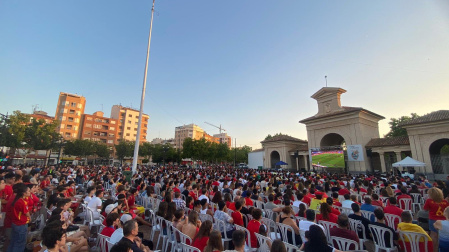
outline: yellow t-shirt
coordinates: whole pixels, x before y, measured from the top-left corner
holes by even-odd
[[[397,229],[401,231],[408,232],[414,232],[426,235],[428,237],[429,241],[433,241],[432,240],[431,238],[422,227],[416,224],[410,223],[406,223],[402,222],[398,224]],[[408,242],[408,241],[407,237],[405,241]]]

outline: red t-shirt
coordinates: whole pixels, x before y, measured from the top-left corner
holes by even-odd
[[[107,227],[103,228],[102,232],[100,233],[103,235],[108,236],[106,237],[111,237],[111,236],[115,230],[115,228],[111,226],[112,227]]]
[[[333,199],[333,205],[337,206],[342,207],[341,201],[340,203],[338,200],[339,199]]]
[[[259,221],[252,219],[254,220],[249,221],[247,228],[249,230],[250,234],[251,247],[254,248],[258,248],[258,241],[256,236],[255,233],[258,233],[261,224]]]
[[[5,199],[7,201],[13,196],[13,192],[12,187],[11,185],[6,184],[4,189],[1,191],[0,192],[0,199]],[[6,210],[6,204],[2,204],[2,212],[5,212]]]
[[[318,222],[320,220],[326,221],[334,223],[337,223],[338,217],[338,216],[332,213],[329,214],[329,219],[325,220],[325,218],[324,220],[322,214],[317,214],[316,217],[316,221]]]
[[[424,210],[425,210],[429,211],[429,219],[432,220],[445,220],[445,216],[444,218],[443,213],[444,209],[449,206],[449,203],[445,200],[443,200],[439,203],[438,203],[431,199],[427,199],[424,206]]]
[[[188,195],[192,197],[194,201],[198,200],[198,198],[194,191],[190,191],[189,193],[190,194]]]
[[[30,220],[26,214],[30,211],[29,210],[27,202],[22,197],[15,202],[14,206],[12,206],[13,213],[11,217],[12,217],[12,223],[18,226],[27,224]]]
[[[375,206],[379,206],[383,208],[384,206],[382,200],[372,200],[372,205]]]
[[[46,180],[43,180],[40,185],[41,188],[43,189],[49,186],[50,185],[50,181]]]
[[[245,202],[246,206],[251,207],[249,206],[253,206],[253,202],[250,198],[246,197],[245,200]]]
[[[341,214],[342,213],[338,210],[334,208],[332,208],[332,214],[338,215],[337,216]]]
[[[235,204],[235,202],[231,202],[228,207],[228,209],[235,211],[236,211]]]
[[[195,241],[194,240],[192,246],[197,248],[202,252],[203,252],[205,248],[207,245],[207,243],[209,239],[209,237],[204,237],[197,239]]]
[[[241,225],[239,226],[244,226],[242,214],[240,212],[236,211],[232,213],[231,216],[233,218],[234,222],[234,224]]]
[[[403,211],[403,210],[398,207],[394,206],[395,205],[391,205],[384,208],[384,213],[391,214],[395,215],[400,217]],[[396,228],[400,220],[401,219],[395,219],[395,223],[394,224],[395,228]]]
[[[338,193],[339,195],[343,195],[350,194],[350,191],[348,189],[344,188],[343,188],[339,190]]]
[[[128,206],[129,208],[133,208],[135,204],[135,199],[134,195],[130,195],[128,198]]]

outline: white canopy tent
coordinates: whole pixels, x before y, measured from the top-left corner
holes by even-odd
[[[426,165],[425,163],[418,161],[408,156],[406,158],[398,162],[392,164],[393,167],[425,167]],[[409,174],[408,172],[404,174],[403,175],[403,176],[407,176],[413,179],[414,178],[413,174]]]

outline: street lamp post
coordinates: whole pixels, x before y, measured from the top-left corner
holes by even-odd
[[[64,139],[65,138],[61,137],[58,142],[59,144],[59,149],[57,161],[57,166],[59,169],[60,163],[60,158],[61,154],[64,141]]]
[[[138,156],[140,137],[141,133],[142,117],[143,112],[144,102],[146,87],[147,76],[148,66],[149,57],[151,40],[152,28],[154,14],[154,10],[155,0],[153,0],[152,8],[151,13],[151,17],[149,33],[147,49],[146,61],[145,66],[143,84],[142,90],[140,107],[138,123],[137,134],[135,144],[133,159],[132,170],[133,174],[136,173],[137,167]]]
[[[295,155],[297,167],[297,171],[299,171],[299,164],[298,160],[299,154],[299,150],[296,150],[295,154],[294,152]]]

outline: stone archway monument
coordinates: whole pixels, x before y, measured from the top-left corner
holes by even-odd
[[[353,107],[341,106],[340,96],[347,91],[337,87],[324,87],[311,96],[318,104],[318,113],[311,117],[299,121],[306,125],[308,138],[308,149],[330,148],[334,145],[342,146],[345,151],[345,161],[347,169],[351,173],[366,173],[370,168],[369,161],[366,155],[365,145],[373,138],[379,138],[378,121],[386,118],[367,110],[360,107]]]

